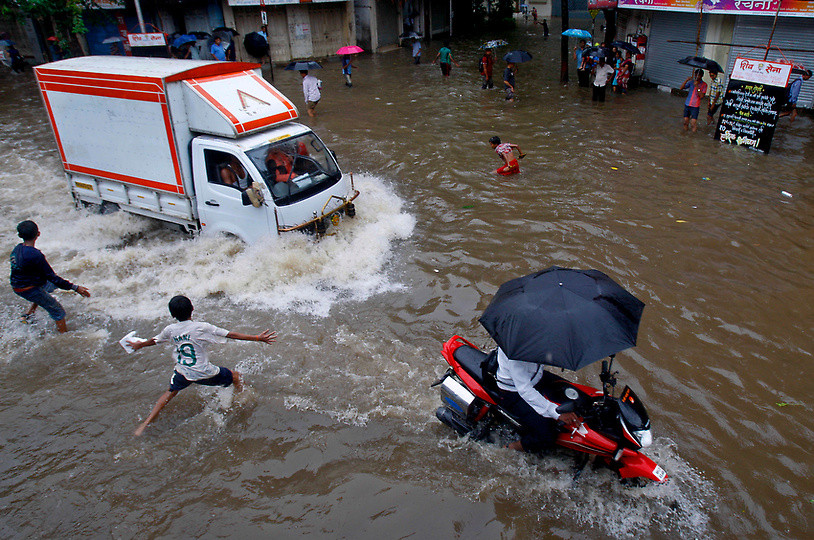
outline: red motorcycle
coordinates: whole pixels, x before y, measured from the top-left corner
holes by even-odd
[[[582,419],[577,428],[563,426],[557,438],[556,444],[583,454],[582,467],[586,464],[590,455],[616,472],[622,480],[640,478],[661,482],[667,481],[667,473],[658,465],[639,451],[652,443],[649,418],[644,405],[627,385],[618,398],[613,396],[617,372],[611,372],[614,356],[610,354],[610,362],[603,360],[601,374],[602,390],[574,383],[547,371],[536,387],[547,399],[556,404],[558,413],[574,412]],[[432,386],[440,386],[442,406],[436,410],[436,417],[462,436],[468,435],[477,440],[495,439],[502,440],[516,440],[525,427],[498,403],[498,390],[495,378],[497,365],[496,350],[489,355],[456,334],[443,345],[442,353],[451,368]]]

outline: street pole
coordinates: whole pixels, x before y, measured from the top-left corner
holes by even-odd
[[[768,55],[771,47],[772,38],[775,31],[778,18],[781,7],[782,0],[777,0],[777,7],[772,28],[766,47],[766,52],[764,56],[764,61],[767,60]]]
[[[135,0],[135,5],[137,17],[141,33],[146,33],[144,21],[140,4],[140,0]]]
[[[568,59],[569,55],[568,36],[562,35],[561,38],[561,83],[567,83],[569,79],[568,74]],[[562,26],[561,31],[565,31],[569,28],[568,5],[568,0],[561,0],[561,22]]]

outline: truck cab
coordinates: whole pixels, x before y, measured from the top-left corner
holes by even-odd
[[[316,134],[306,127],[296,123],[289,123],[284,126],[236,140],[202,135],[193,139],[191,149],[197,204],[203,234],[232,234],[251,243],[264,236],[299,229],[322,231],[330,222],[336,224],[344,216],[355,211],[346,194],[355,191],[348,180],[343,176],[334,156]],[[262,202],[256,207],[246,193],[247,189],[260,190]]]

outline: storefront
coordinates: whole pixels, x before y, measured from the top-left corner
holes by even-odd
[[[619,9],[628,12],[624,27],[620,24],[619,35],[644,35],[647,39],[647,51],[642,79],[652,83],[676,88],[690,75],[690,68],[676,62],[686,56],[703,56],[716,61],[730,73],[735,59],[741,55],[763,60],[766,55],[766,47],[771,36],[771,47],[767,59],[788,61],[810,69],[814,68],[814,3],[801,0],[782,0],[775,26],[775,16],[778,11],[777,0],[705,0],[701,3],[691,0],[618,0]],[[814,79],[803,84],[798,106],[808,108],[814,107]]]
[[[336,50],[345,45],[356,43],[355,26],[353,2],[346,0],[313,0],[304,4],[297,0],[227,0],[224,4],[224,16],[226,26],[233,27],[241,36],[260,31],[263,24],[263,12],[268,25],[268,38],[271,56],[275,62],[297,59],[326,57],[334,54]],[[254,60],[246,52],[240,40],[238,40],[237,59],[249,61]]]

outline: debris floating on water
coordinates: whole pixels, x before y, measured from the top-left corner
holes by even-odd
[[[782,192],[781,190],[781,194],[789,198],[792,198],[793,196],[790,192],[783,190]]]

